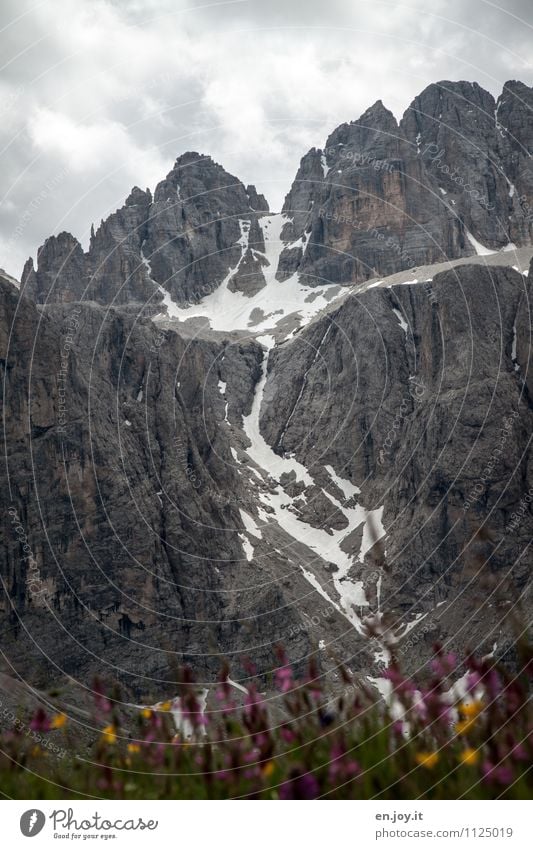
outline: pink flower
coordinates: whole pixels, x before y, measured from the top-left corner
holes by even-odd
[[[283,693],[289,692],[293,685],[293,673],[290,666],[286,665],[277,669],[275,675],[276,687]]]
[[[513,783],[514,776],[511,768],[505,765],[494,766],[490,761],[486,761],[481,768],[485,779],[491,781],[495,781],[501,784],[506,785]]]
[[[105,695],[101,682],[97,678],[93,685],[94,700],[96,708],[103,714],[110,713],[112,709],[112,705],[109,699]]]
[[[515,745],[511,752],[511,756],[515,759],[521,761],[528,761],[528,755],[523,745],[519,743]]]
[[[287,800],[309,800],[317,798],[320,792],[318,781],[312,774],[302,772],[297,768],[292,771],[290,779],[281,785],[279,792],[280,799]]]
[[[467,688],[467,692],[471,693],[477,689],[480,685],[482,680],[481,676],[477,670],[468,674],[466,680]]]
[[[281,726],[280,733],[282,738],[284,742],[288,743],[292,743],[296,738],[295,733],[287,726]]]
[[[46,714],[42,708],[38,708],[30,722],[30,729],[34,731],[38,731],[45,732],[49,731],[51,727],[50,721]]]

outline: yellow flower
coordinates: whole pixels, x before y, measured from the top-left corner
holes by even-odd
[[[466,718],[475,719],[482,711],[484,706],[481,700],[477,700],[469,703],[461,703],[459,706],[460,713]]]
[[[63,727],[67,722],[67,718],[66,714],[62,713],[58,713],[53,716],[51,722],[51,729],[57,729]]]
[[[267,778],[271,776],[274,771],[274,765],[273,761],[267,761],[262,767],[262,772],[263,776]]]
[[[421,752],[416,754],[416,760],[418,764],[426,768],[431,769],[436,765],[439,759],[439,756],[437,752]]]
[[[479,752],[476,750],[471,748],[467,748],[460,754],[459,759],[462,764],[470,766],[474,765],[478,762],[479,758]]]
[[[159,710],[162,711],[167,711],[167,712],[171,710],[172,704],[170,701],[165,701],[159,705]]]
[[[127,748],[128,752],[132,753],[136,753],[140,752],[140,747],[138,744],[132,743],[128,743]]]
[[[151,718],[152,714],[152,710],[149,708],[143,708],[141,711],[141,716],[146,719],[147,719]]]
[[[455,725],[455,730],[458,735],[462,735],[467,733],[474,725],[475,721],[474,719],[467,719],[461,720]]]
[[[104,741],[112,745],[116,743],[117,737],[116,729],[114,725],[111,724],[107,726],[102,730],[102,737]]]

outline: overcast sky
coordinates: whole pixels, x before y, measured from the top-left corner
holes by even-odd
[[[496,96],[507,79],[520,79],[532,86],[532,0],[508,0],[503,6],[483,0],[407,0],[406,4],[381,0],[250,0],[214,3],[187,0],[1,0],[0,163],[2,170],[0,220],[0,266],[19,278],[24,260],[51,234],[69,229],[86,247],[90,225],[120,206],[134,184],[152,188],[170,169],[175,158],[188,149],[210,154],[230,172],[264,192],[273,210],[279,209],[302,156],[310,146],[322,146],[328,133],[343,121],[354,120],[379,97],[400,118],[414,96],[431,82],[446,79],[476,80]]]

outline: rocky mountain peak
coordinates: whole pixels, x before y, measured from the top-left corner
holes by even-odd
[[[313,286],[313,281],[352,284],[376,275],[382,276],[404,269],[469,255],[480,250],[499,250],[512,245],[529,244],[533,236],[533,170],[529,153],[533,148],[533,90],[521,83],[509,82],[496,105],[494,97],[477,83],[445,80],[429,85],[410,105],[399,124],[380,99],[357,120],[341,125],[329,135],[321,161],[324,170],[320,176],[318,154],[314,148],[303,158],[283,209],[290,219],[283,229],[283,238],[291,244],[310,233],[306,247],[296,252],[289,244],[280,257],[280,280],[299,270]]]
[[[476,82],[443,80],[428,86],[415,98],[399,122],[379,99],[355,121],[343,123],[329,135],[324,149],[312,147],[302,158],[294,181],[284,201],[281,240],[286,245],[277,258],[276,280],[285,281],[297,271],[313,286],[325,281],[345,285],[405,269],[470,255],[480,250],[496,250],[529,243],[533,235],[533,173],[530,154],[533,149],[533,90],[518,81],[507,81],[498,102]],[[249,294],[261,286],[264,242],[259,217],[269,211],[266,200],[253,185],[246,186],[208,155],[189,150],[180,155],[153,194],[134,186],[123,207],[103,222],[91,239],[89,251],[82,262],[81,248],[66,242],[45,246],[37,273],[27,265],[23,278],[31,281],[30,296],[64,299],[63,289],[104,302],[147,302],[149,311],[160,308],[161,300],[168,295],[178,304],[196,303],[226,281]]]
[[[383,103],[379,98],[375,103],[364,112],[358,120],[354,122],[355,125],[364,126],[375,129],[381,129],[385,130],[398,128],[398,124],[394,115]]]
[[[25,295],[38,303],[44,303],[48,301],[70,302],[80,300],[83,294],[85,274],[84,269],[84,256],[82,246],[76,238],[68,232],[63,231],[56,235],[49,237],[39,249],[37,253],[37,270],[34,269],[33,259],[29,259],[24,266],[21,282]]]
[[[257,192],[255,185],[249,185],[245,187],[249,200],[251,209],[256,212],[260,212],[269,213],[269,205],[264,195]]]
[[[135,185],[131,191],[125,202],[125,206],[148,206],[152,201],[152,195],[150,189],[148,188],[144,191]]]

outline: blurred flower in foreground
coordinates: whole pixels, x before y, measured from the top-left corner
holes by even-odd
[[[102,730],[102,739],[107,743],[112,745],[116,743],[117,739],[117,735],[116,730],[114,725],[111,724],[107,726]]]
[[[467,748],[460,754],[459,759],[462,764],[470,766],[476,764],[479,760],[479,752],[471,747]]]
[[[67,722],[67,717],[65,713],[59,713],[55,714],[51,721],[50,726],[53,729],[58,729],[63,727]]]
[[[298,768],[292,771],[290,779],[281,785],[279,793],[280,799],[287,800],[310,800],[318,797],[320,790],[317,779],[312,775],[308,773],[303,773]]]
[[[416,754],[416,760],[418,764],[426,768],[431,769],[436,765],[439,759],[439,754],[436,752],[420,752]]]

